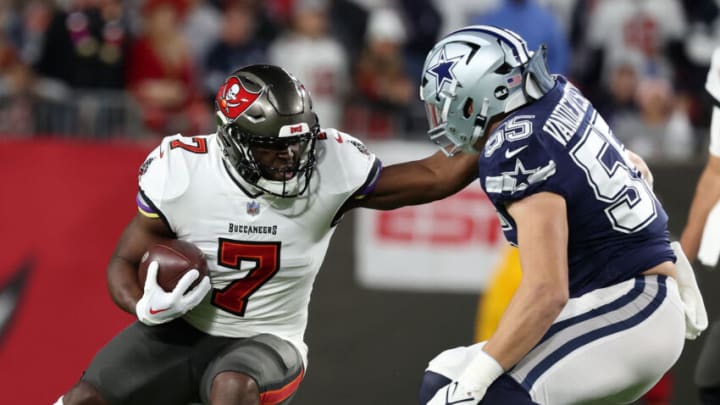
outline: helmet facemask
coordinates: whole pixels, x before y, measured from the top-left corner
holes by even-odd
[[[246,182],[269,194],[286,198],[297,197],[305,192],[309,184],[315,165],[315,145],[320,126],[316,125],[308,131],[301,134],[284,137],[270,138],[263,136],[253,135],[231,124],[219,126],[219,136],[226,159]],[[265,165],[255,156],[259,150],[278,151],[292,149],[298,157],[290,167],[274,167],[270,165]]]

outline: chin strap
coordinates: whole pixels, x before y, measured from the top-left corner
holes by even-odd
[[[523,77],[523,93],[528,100],[537,100],[549,92],[555,86],[555,80],[548,70],[546,62],[547,46],[542,44],[527,63]]]

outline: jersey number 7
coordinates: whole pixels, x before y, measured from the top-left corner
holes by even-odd
[[[281,242],[246,242],[220,238],[219,245],[218,264],[224,267],[240,269],[243,261],[253,261],[255,265],[244,278],[233,281],[222,289],[213,289],[211,304],[221,309],[239,316],[244,315],[249,297],[279,271]]]

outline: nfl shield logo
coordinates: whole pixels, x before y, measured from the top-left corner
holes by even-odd
[[[247,203],[247,213],[250,215],[254,216],[259,214],[260,210],[260,204],[254,200]]]

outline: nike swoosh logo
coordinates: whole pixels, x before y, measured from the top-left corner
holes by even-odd
[[[506,159],[510,159],[512,158],[528,147],[528,145],[525,145],[516,149],[512,150],[509,149],[505,150],[505,157]]]
[[[472,397],[471,397],[454,401],[451,401],[449,397],[450,397],[450,390],[449,388],[446,392],[446,405],[452,405],[467,402],[473,401],[476,399]],[[453,391],[456,391],[458,387],[458,383],[456,381],[454,384]]]
[[[150,308],[149,313],[152,315],[154,315],[168,310],[170,308],[156,309]]]

